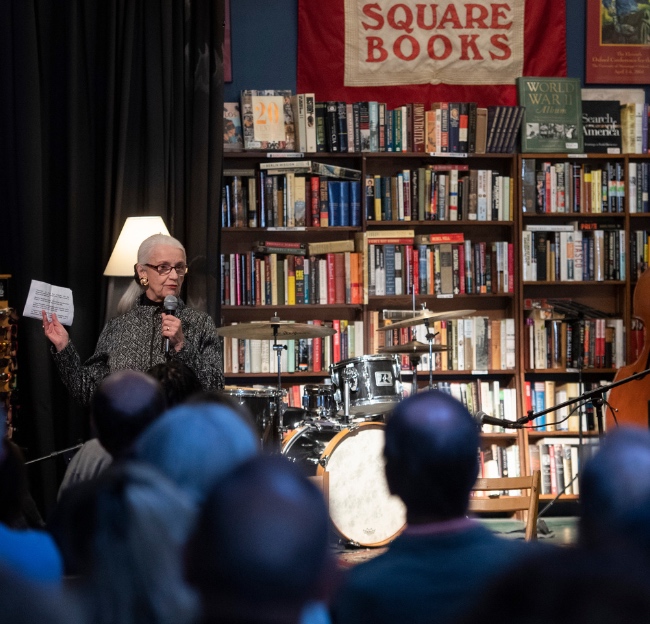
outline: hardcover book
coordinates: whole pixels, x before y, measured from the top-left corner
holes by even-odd
[[[621,118],[621,109],[619,101],[611,100],[582,100],[582,111],[584,142],[584,150],[588,153],[597,153],[620,154],[622,147]]]
[[[546,153],[583,153],[582,109],[581,102],[580,80],[576,78],[521,77],[516,80],[520,105],[525,106],[521,144],[523,153],[537,152]]]
[[[295,130],[291,100],[292,94],[290,90],[242,90],[241,95],[241,110],[244,144],[245,149],[276,150],[286,150],[291,151],[295,149]]]

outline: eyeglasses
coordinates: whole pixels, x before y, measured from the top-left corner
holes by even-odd
[[[184,276],[189,270],[186,264],[181,263],[173,266],[168,264],[153,265],[146,263],[145,266],[154,269],[158,274],[162,276],[167,275],[174,269],[178,276]]]

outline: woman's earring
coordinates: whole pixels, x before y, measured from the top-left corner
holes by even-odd
[[[149,285],[149,281],[147,277],[146,276],[141,278],[139,280],[142,287],[146,287]]]

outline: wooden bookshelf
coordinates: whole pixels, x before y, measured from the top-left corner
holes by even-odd
[[[498,154],[468,155],[462,158],[418,153],[363,153],[286,155],[291,160],[305,159],[332,163],[361,171],[362,201],[362,221],[357,227],[305,227],[301,229],[224,227],[222,233],[222,253],[245,252],[260,237],[304,242],[348,239],[353,241],[358,234],[386,231],[414,230],[415,235],[462,232],[467,240],[491,243],[504,240],[512,246],[514,261],[511,292],[445,295],[419,294],[415,297],[417,309],[424,303],[429,310],[442,312],[460,309],[475,309],[473,316],[484,316],[491,320],[515,318],[515,365],[504,370],[489,367],[478,374],[473,369],[433,371],[434,382],[499,381],[500,387],[515,392],[518,419],[526,414],[525,391],[527,382],[550,380],[559,385],[565,382],[576,382],[581,378],[587,383],[610,381],[616,372],[616,366],[586,367],[580,373],[574,368],[531,368],[525,360],[526,342],[529,336],[526,328],[527,306],[531,300],[568,298],[620,318],[625,328],[629,328],[632,315],[631,305],[635,279],[629,244],[634,231],[650,231],[650,213],[630,212],[629,163],[650,165],[650,157],[645,155]],[[394,176],[402,170],[416,171],[431,165],[466,165],[470,168],[490,170],[511,178],[512,213],[504,220],[479,221],[462,217],[456,221],[420,219],[415,213],[411,220],[390,219],[380,220],[369,219],[366,209],[365,181],[368,176]],[[617,279],[592,280],[524,279],[522,234],[530,226],[567,225],[570,221],[623,232],[627,256]],[[609,213],[539,212],[522,210],[527,190],[522,177],[524,162],[564,164],[606,168],[608,163],[623,173],[618,190],[622,193],[622,212]],[[362,304],[249,306],[223,305],[222,312],[224,323],[267,320],[275,312],[284,320],[307,321],[311,319],[361,321],[364,325],[364,355],[370,355],[370,316],[386,309],[411,309],[413,302],[411,293],[370,296]],[[517,443],[522,473],[531,469],[529,446],[544,438],[565,439],[577,436],[577,432],[521,430],[506,432],[488,432],[483,435],[483,445],[506,447]],[[225,153],[225,168],[253,168],[272,159],[265,152]],[[306,372],[282,373],[282,384],[289,386],[299,383],[318,383],[328,378],[329,372]],[[272,373],[241,373],[225,375],[229,383],[261,383],[272,385],[277,377]],[[428,385],[428,370],[417,373],[420,386]],[[624,338],[629,363],[632,337],[629,330]],[[403,378],[407,384],[412,378],[412,371],[404,370]],[[586,437],[593,436],[592,430],[584,432]],[[274,154],[273,161],[283,160]]]

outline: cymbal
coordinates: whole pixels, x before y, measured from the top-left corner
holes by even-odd
[[[219,336],[247,339],[273,340],[276,335],[278,339],[309,338],[323,337],[330,336],[337,332],[332,328],[324,326],[278,320],[277,322],[243,323],[221,327],[216,330]],[[274,333],[274,328],[277,328],[277,334]]]
[[[413,340],[407,343],[382,347],[378,350],[382,353],[412,354],[429,353],[429,345],[425,343],[415,340]],[[432,344],[432,353],[445,352],[451,350],[451,347],[447,345],[437,344]]]
[[[434,312],[427,310],[423,310],[413,317],[389,324],[379,329],[386,331],[419,325],[424,323],[427,320],[449,320],[464,317],[470,315],[477,310],[471,309],[467,309],[465,310],[458,310],[443,312]]]

